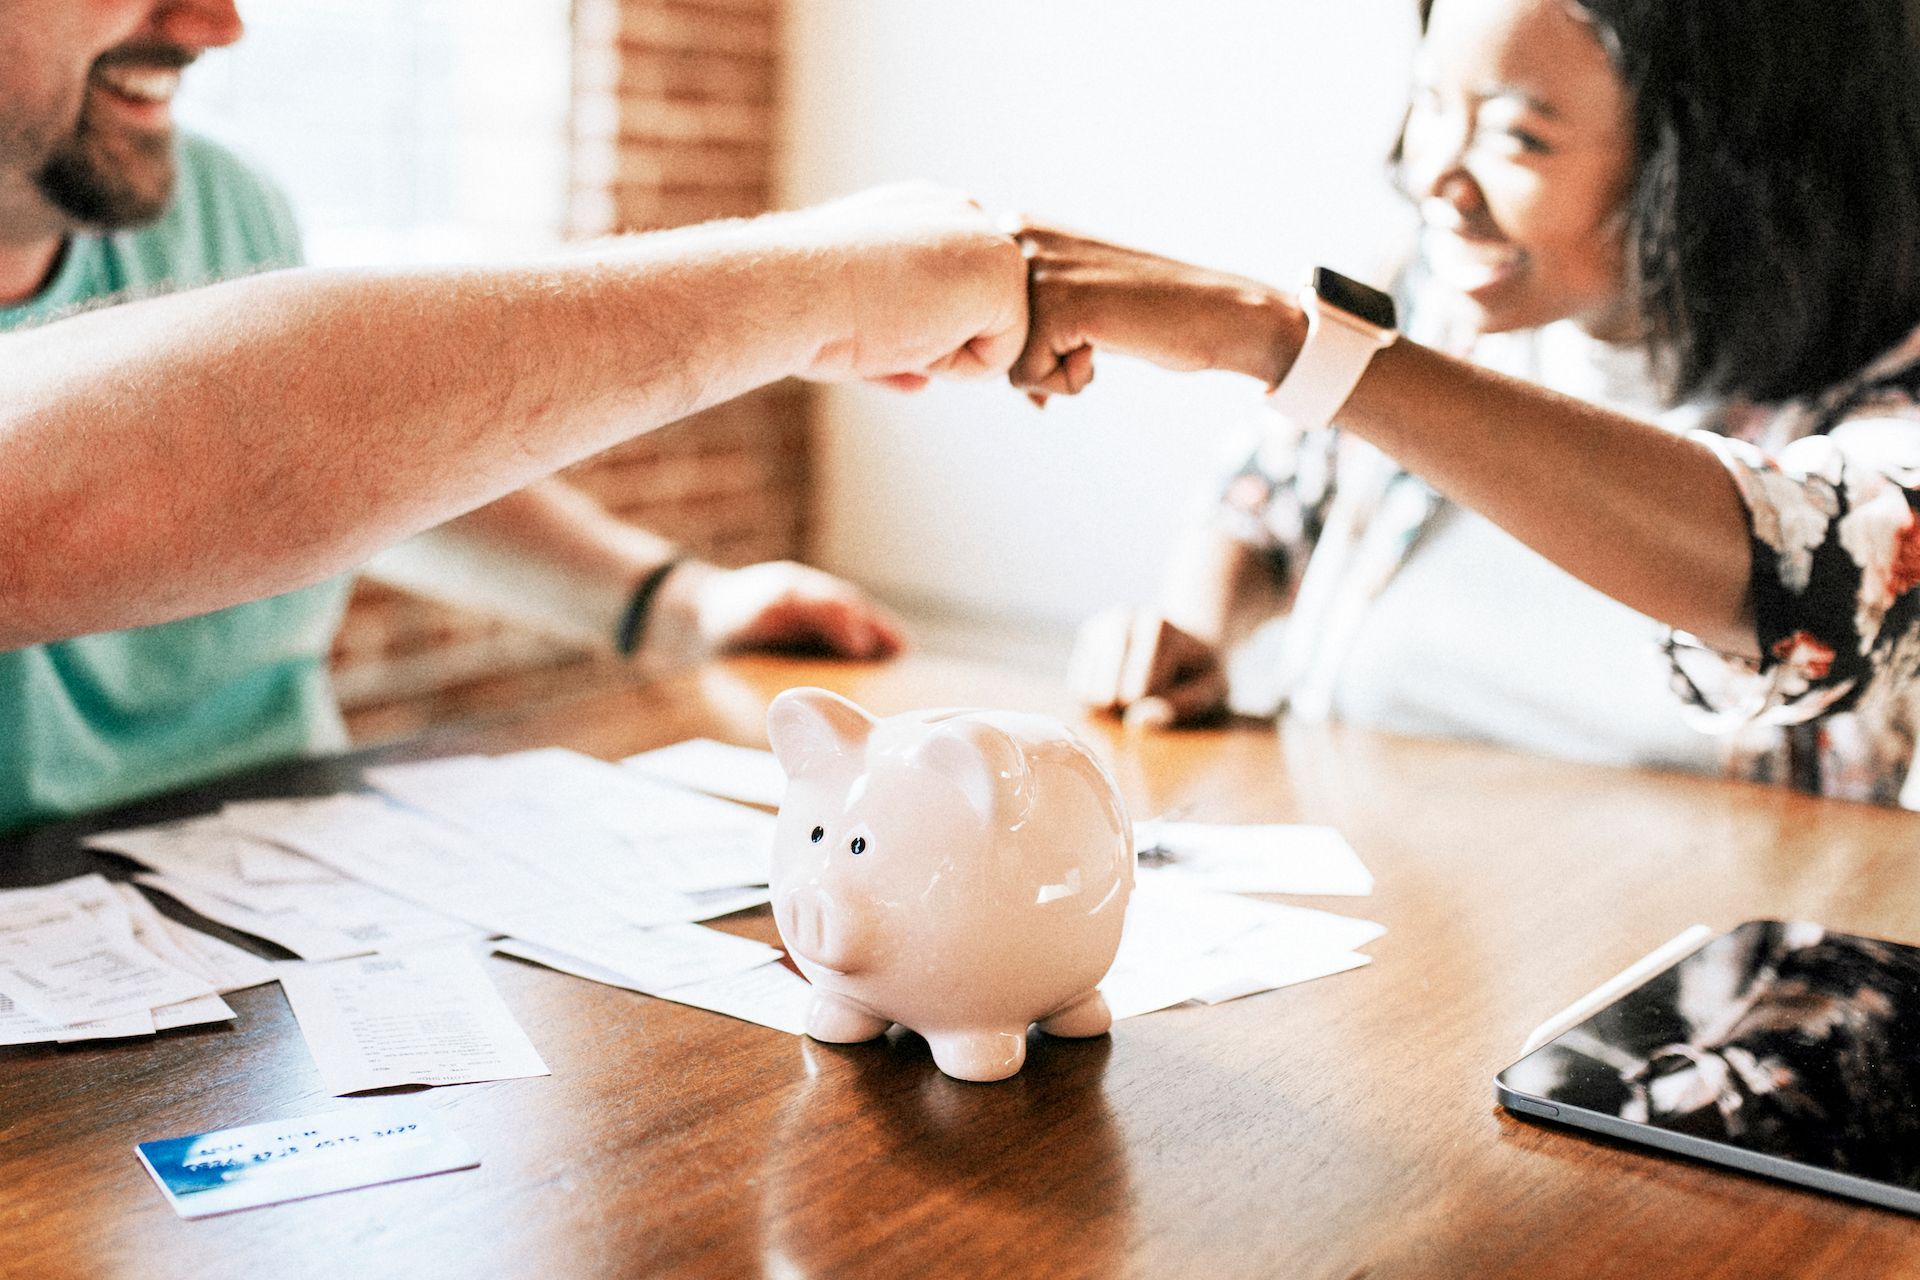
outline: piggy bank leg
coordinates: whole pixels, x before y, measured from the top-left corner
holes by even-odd
[[[957,1079],[980,1082],[996,1081],[1010,1077],[1022,1068],[1026,1052],[1026,1037],[1024,1028],[1018,1031],[967,1032],[933,1035],[927,1037],[935,1064],[946,1074]]]
[[[815,1040],[827,1043],[854,1043],[872,1039],[884,1033],[891,1024],[887,1019],[880,1018],[853,1004],[829,993],[816,991],[807,1022],[807,1034]]]
[[[1042,1020],[1038,1024],[1043,1031],[1054,1036],[1073,1038],[1085,1038],[1106,1034],[1112,1026],[1112,1016],[1102,993],[1096,989]]]

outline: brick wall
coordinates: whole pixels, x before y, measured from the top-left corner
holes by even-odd
[[[771,177],[778,0],[576,0],[574,230],[583,233],[677,225],[714,217],[750,214],[766,208]]]
[[[575,0],[571,232],[580,236],[658,228],[766,209],[771,185],[780,0]],[[633,440],[571,470],[567,476],[619,513],[716,560],[736,564],[795,555],[804,544],[809,402],[805,387],[791,384],[768,388]],[[613,664],[516,627],[451,610],[372,583],[359,586],[334,650],[336,679],[354,736],[363,741],[413,731],[435,722],[622,676]]]

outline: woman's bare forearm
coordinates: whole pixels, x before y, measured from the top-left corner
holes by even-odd
[[[1708,448],[1660,428],[1483,369],[1401,339],[1375,357],[1339,416],[1340,426],[1373,443],[1448,496],[1480,512],[1574,575],[1630,606],[1730,652],[1756,653],[1748,585],[1751,563],[1746,515],[1732,478]],[[1307,334],[1306,318],[1288,295],[1265,285],[1050,228],[1031,226],[1021,233],[1032,271],[1028,345],[1012,369],[1016,384],[1041,393],[1073,393],[1091,376],[1090,350],[1104,349],[1139,356],[1171,369],[1229,369],[1274,385],[1285,375]]]
[[[1757,655],[1749,592],[1751,560],[1745,511],[1732,478],[1709,449],[1680,435],[1471,365],[1403,340],[1377,355],[1340,417],[1342,426],[1365,438],[1456,501],[1473,508],[1575,576],[1629,606],[1727,652]]]

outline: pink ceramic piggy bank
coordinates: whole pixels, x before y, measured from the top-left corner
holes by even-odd
[[[775,839],[772,875],[773,908],[780,933],[816,992],[807,1030],[817,1040],[839,1043],[872,1039],[896,1022],[925,1036],[940,1070],[959,1079],[986,1081],[1009,1077],[1023,1066],[1030,1023],[1058,1036],[1083,1037],[1105,1034],[1112,1019],[1097,986],[1115,958],[1135,869],[1130,825],[1112,780],[1090,752],[1057,721],[1027,714],[970,710],[918,712],[878,720],[834,693],[796,688],[779,695],[768,712],[771,744],[789,778]]]

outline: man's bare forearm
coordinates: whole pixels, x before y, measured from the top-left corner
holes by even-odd
[[[365,566],[369,576],[442,602],[510,618],[557,636],[605,650],[613,645],[619,621],[641,576],[679,553],[670,541],[613,516],[585,493],[557,478],[548,478],[489,503],[464,516],[379,553]]]
[[[1019,251],[943,207],[798,214],[635,239],[602,252],[510,268],[277,273],[76,317],[0,338],[0,647],[186,615],[306,585],[359,563],[380,548],[471,509],[634,433],[784,376],[877,376],[911,370],[986,372],[1010,359],[1025,312]]]
[[[808,338],[799,315],[770,326],[763,316],[789,311],[785,271],[761,261],[749,287],[718,261],[655,253],[634,262],[557,264],[502,273],[282,273],[92,314],[5,339],[0,450],[0,643],[152,621],[289,589],[338,573],[405,535],[461,513],[621,438],[802,367]]]

